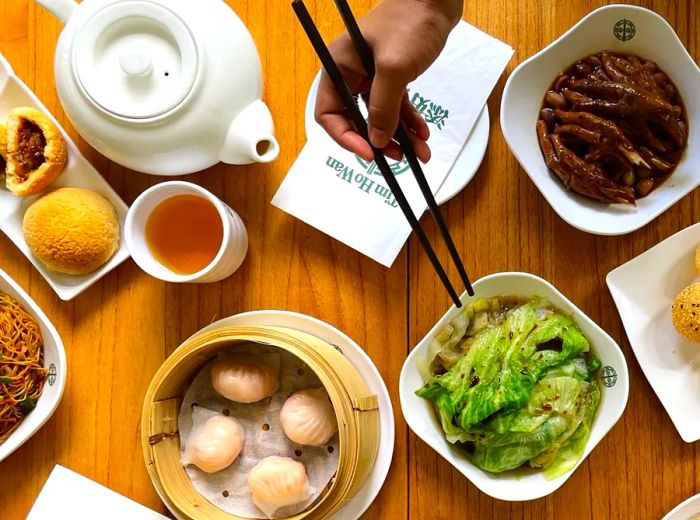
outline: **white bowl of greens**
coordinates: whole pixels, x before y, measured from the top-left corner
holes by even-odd
[[[513,501],[533,500],[548,495],[560,487],[614,425],[622,414],[628,400],[629,376],[622,350],[610,336],[547,281],[527,273],[496,273],[474,283],[475,297],[462,296],[463,308],[452,306],[408,356],[400,375],[400,402],[405,419],[415,434],[433,448],[483,492],[497,499]]]

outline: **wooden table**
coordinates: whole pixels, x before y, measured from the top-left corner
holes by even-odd
[[[552,210],[510,154],[499,127],[499,107],[505,76],[490,98],[491,136],[488,152],[476,179],[443,210],[465,263],[474,278],[501,270],[527,270],[551,281],[623,345],[631,374],[631,395],[623,418],[561,489],[547,498],[527,503],[506,503],[485,496],[407,429],[398,407],[398,376],[406,354],[451,304],[414,237],[388,270],[271,206],[270,200],[305,141],[304,110],[307,90],[318,64],[286,0],[234,0],[229,2],[252,32],[260,52],[266,81],[265,97],[274,116],[282,153],[274,165],[237,167],[220,165],[187,178],[217,193],[243,217],[250,235],[250,251],[244,266],[228,280],[210,285],[171,285],[152,279],[129,260],[71,303],[60,301],[35,269],[5,237],[0,235],[0,265],[36,299],[56,326],[66,345],[69,370],[65,395],[55,415],[26,445],[0,464],[0,519],[23,520],[54,464],[62,464],[152,508],[165,512],[145,471],[140,445],[139,422],[143,396],[153,374],[167,355],[184,339],[214,319],[253,309],[287,309],[313,315],[343,330],[364,346],[380,370],[392,395],[396,424],[396,444],[390,477],[365,518],[486,519],[654,519],[700,490],[700,449],[683,442],[645,379],[630,348],[603,278],[608,271],[700,218],[700,197],[694,192],[644,229],[625,237],[603,238],[582,233],[565,224]],[[31,0],[0,1],[0,50],[79,143],[83,152],[129,204],[144,189],[164,179],[128,171],[97,154],[72,129],[59,104],[54,88],[53,55],[61,25]],[[554,39],[589,11],[607,2],[592,0],[467,0],[463,18],[516,48],[508,73],[521,61]],[[694,58],[700,54],[700,4],[692,0],[659,0],[634,3],[655,9],[670,21]],[[342,26],[330,0],[310,0],[309,7],[327,38],[339,32]],[[352,3],[357,13],[364,13],[374,1],[357,0]],[[424,219],[430,236],[436,237],[435,225]]]

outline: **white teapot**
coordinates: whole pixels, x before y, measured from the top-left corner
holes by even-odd
[[[84,0],[80,5],[71,0],[37,0],[66,24],[58,41],[55,60],[55,72],[58,95],[68,117],[84,139],[105,156],[131,169],[158,175],[179,175],[202,170],[220,161],[232,164],[273,161],[279,153],[270,112],[262,100],[262,72],[258,54],[251,36],[237,15],[222,0]]]

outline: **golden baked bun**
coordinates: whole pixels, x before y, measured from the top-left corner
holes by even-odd
[[[6,137],[7,146],[6,186],[14,195],[25,196],[36,194],[49,186],[64,169],[67,161],[66,145],[61,133],[51,120],[39,110],[29,107],[19,107],[12,110],[8,116]]]
[[[25,240],[36,257],[50,270],[70,274],[84,274],[91,273],[104,264],[113,256],[119,245],[119,226],[114,209],[104,197],[92,191],[79,188],[61,188],[38,199],[26,211],[23,222],[23,231]]]

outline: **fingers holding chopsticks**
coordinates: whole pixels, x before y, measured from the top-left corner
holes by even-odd
[[[343,102],[329,78],[324,71],[319,87],[315,114],[316,120],[333,139],[342,147],[360,156],[366,160],[373,160],[373,155],[370,145],[357,131],[345,113]],[[409,101],[405,90],[399,100],[401,117],[407,127],[409,136],[419,158],[422,162],[427,162],[430,157],[430,151],[426,141],[430,135],[427,125],[422,117]],[[382,146],[385,156],[399,161],[403,156],[400,146],[392,140]],[[365,83],[366,78],[362,81],[353,81],[355,73],[344,71],[344,76],[348,85],[355,94],[364,94],[362,87]],[[372,116],[370,115],[370,127],[372,123]]]
[[[418,158],[421,162],[426,163],[431,159],[431,151],[427,143],[430,136],[430,131],[428,125],[415,107],[410,101],[408,96],[408,92],[405,91],[401,103],[400,118],[406,129],[413,148]]]
[[[429,161],[428,128],[424,120],[411,105],[406,94],[406,86],[428,68],[440,53],[452,28],[460,18],[462,11],[462,0],[384,0],[359,21],[360,30],[372,53],[376,70],[373,80],[368,74],[349,35],[345,32],[329,46],[334,61],[354,94],[369,94],[369,133],[372,144],[394,160],[403,156],[398,145],[393,139],[400,117],[404,124],[418,158],[423,162]],[[356,131],[345,114],[343,102],[325,73],[319,88],[316,107],[316,119],[334,140],[347,149],[367,159],[372,159],[370,146]]]

